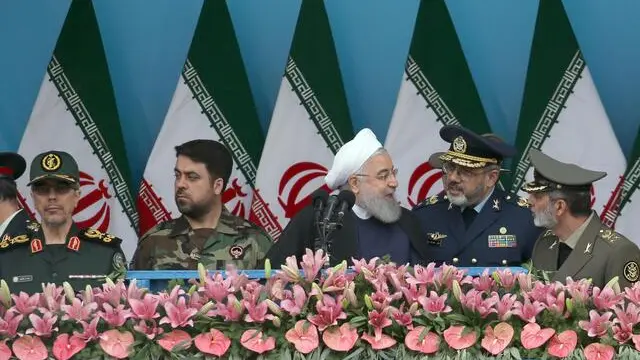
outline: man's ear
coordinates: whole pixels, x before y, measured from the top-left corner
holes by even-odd
[[[221,195],[224,190],[224,183],[222,178],[218,178],[216,179],[215,179],[213,184],[214,192],[215,195]]]
[[[354,194],[358,194],[359,192],[359,179],[355,176],[350,176],[348,179],[347,184],[350,186],[351,190]]]

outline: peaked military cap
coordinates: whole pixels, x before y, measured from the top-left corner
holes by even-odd
[[[79,183],[79,170],[76,160],[67,152],[53,150],[39,154],[34,159],[31,164],[30,171],[30,182],[26,185],[31,185],[39,181],[50,178],[65,181],[69,183]]]
[[[12,152],[0,152],[0,178],[7,178],[13,180],[17,180],[24,172],[26,168],[26,162],[24,158],[20,155],[16,153]]]
[[[455,125],[448,125],[441,128],[440,133],[441,138],[451,144],[449,150],[438,158],[443,161],[449,161],[461,166],[472,168],[480,168],[491,164],[500,165],[503,159],[515,155],[517,151],[514,147],[506,143],[494,134],[489,134],[479,135],[466,128]]]
[[[575,164],[561,162],[547,155],[536,149],[531,149],[529,155],[531,163],[534,168],[534,180],[523,185],[522,190],[529,193],[536,193],[557,190],[566,190],[589,191],[591,187],[592,183],[603,178],[607,175],[606,172],[588,170],[580,167]]]

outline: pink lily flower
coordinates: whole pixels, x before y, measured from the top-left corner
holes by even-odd
[[[506,269],[501,269],[496,271],[495,274],[498,279],[498,281],[502,288],[506,289],[507,291],[511,291],[515,285],[516,283],[516,275],[508,268]]]
[[[337,325],[337,320],[346,319],[346,314],[342,310],[342,297],[340,294],[337,299],[335,299],[328,295],[323,295],[323,300],[317,302],[316,305],[317,315],[308,315],[308,320],[318,327],[319,331],[324,331],[328,327],[332,325]]]
[[[321,287],[323,292],[342,292],[346,287],[349,281],[349,277],[345,273],[345,269],[334,270],[332,267],[327,270],[327,276],[322,283]]]
[[[602,336],[606,334],[608,329],[611,325],[610,317],[614,314],[611,312],[606,312],[600,316],[596,310],[591,310],[589,313],[590,321],[583,320],[579,321],[578,325],[584,330],[588,332],[588,336],[591,337]]]
[[[364,259],[356,260],[356,259],[352,257],[351,259],[353,264],[352,269],[355,269],[354,270],[356,274],[360,274],[363,270],[364,269],[368,271],[369,273],[373,273],[376,269],[376,262],[381,259],[378,257],[371,258],[368,262]]]
[[[57,327],[53,328],[58,318],[59,317],[52,315],[54,314],[50,312],[46,312],[42,318],[33,313],[29,315],[29,319],[33,327],[27,330],[25,334],[34,334],[39,337],[50,337],[53,331],[58,331]]]
[[[65,313],[62,317],[62,321],[73,319],[77,321],[87,320],[93,313],[97,308],[97,304],[92,302],[85,305],[80,299],[74,297],[72,305],[62,305],[61,310]]]
[[[485,269],[480,276],[473,278],[472,282],[473,286],[477,291],[489,293],[495,288],[496,284],[494,279],[489,273],[488,269]]]
[[[193,321],[191,318],[197,313],[197,309],[188,308],[186,305],[186,301],[184,297],[181,297],[178,301],[177,306],[170,302],[165,302],[164,307],[167,315],[160,320],[160,324],[168,323],[173,328],[188,326],[193,326]]]
[[[94,295],[94,300],[98,303],[99,307],[104,303],[108,303],[112,306],[118,306],[126,293],[126,288],[123,282],[120,281],[114,284],[105,283],[102,285],[102,289],[96,288],[96,291]]]
[[[242,315],[244,308],[241,303],[233,294],[227,295],[227,300],[226,304],[220,302],[216,304],[216,310],[212,311],[212,315],[216,316],[220,316],[224,317],[225,321],[239,321]]]
[[[0,318],[0,335],[3,335],[12,338],[16,337],[18,335],[17,332],[18,327],[24,316],[24,315],[20,314],[16,311],[8,311],[4,314],[4,318]]]
[[[429,285],[434,283],[436,276],[435,263],[429,263],[426,268],[420,265],[414,265],[414,275],[408,274],[406,280],[408,284],[415,285]]]
[[[145,320],[141,320],[138,324],[133,327],[135,331],[144,335],[147,339],[152,340],[157,336],[165,332],[163,328],[158,327],[155,321],[148,321],[152,324],[149,326]]]
[[[625,298],[632,302],[636,305],[640,306],[640,282],[636,282],[633,286],[625,288],[624,293],[625,291]]]
[[[576,302],[583,304],[590,298],[590,284],[588,280],[582,279],[578,281],[573,281],[569,276],[566,281],[566,285],[565,287],[571,298]]]
[[[382,335],[382,331],[384,328],[392,325],[392,321],[388,316],[388,311],[383,311],[371,310],[368,315],[369,320],[368,322],[374,329],[374,333],[377,342]]]
[[[508,293],[503,295],[501,299],[496,305],[497,314],[501,322],[502,321],[507,321],[511,317],[517,297],[516,295],[508,294]]]
[[[129,285],[125,294],[126,298],[126,300],[137,299],[142,299],[145,293],[145,289],[141,289],[137,287],[137,281],[138,280],[134,279],[130,281]]]
[[[98,339],[99,335],[97,329],[100,318],[101,317],[97,316],[88,323],[85,321],[79,321],[83,328],[83,332],[81,333],[74,331],[74,335],[83,340],[87,342]]]
[[[533,284],[533,278],[531,274],[519,273],[516,276],[518,284],[519,284],[521,291],[526,292],[528,292],[532,290]]]
[[[447,296],[446,294],[439,296],[436,292],[432,290],[429,297],[423,296],[418,297],[418,301],[425,311],[432,314],[448,313],[452,311],[452,308],[446,304]]]
[[[129,309],[125,309],[125,305],[121,304],[114,308],[109,302],[104,302],[102,306],[105,311],[99,311],[98,315],[106,321],[110,325],[115,327],[119,327],[124,325],[127,319],[133,316],[133,315]]]
[[[524,321],[531,323],[535,323],[537,315],[545,308],[544,304],[537,301],[531,302],[528,297],[524,299],[524,304],[519,301],[514,302],[514,307],[513,314],[519,317]]]
[[[427,292],[427,286],[423,285],[410,284],[408,287],[404,287],[400,289],[405,297],[406,302],[410,305],[418,301],[421,296],[426,296]]]
[[[31,314],[38,306],[40,302],[40,294],[38,293],[34,294],[31,296],[24,292],[19,292],[21,293],[17,296],[14,294],[10,294],[13,300],[15,305],[10,310],[15,311],[20,314],[25,315]]]
[[[247,311],[247,313],[244,320],[247,322],[256,323],[262,323],[266,320],[271,320],[274,318],[273,315],[267,313],[268,311],[268,305],[266,301],[262,301],[257,304],[253,304],[243,299],[243,303]]]
[[[44,309],[40,312],[50,311],[55,312],[59,310],[61,305],[64,304],[65,299],[63,295],[63,289],[61,286],[57,286],[54,284],[50,283],[42,286],[43,291],[40,297],[40,307]]]
[[[314,254],[310,249],[306,249],[305,253],[302,257],[302,263],[301,261],[303,275],[306,281],[311,282],[315,279],[319,272],[322,267],[329,261],[328,255],[325,255],[322,249],[317,250]]]
[[[280,303],[281,308],[288,312],[291,316],[295,316],[300,314],[306,303],[307,299],[306,293],[304,289],[299,285],[295,284],[292,289],[293,291],[285,290],[285,299]]]
[[[133,317],[137,319],[147,320],[151,320],[160,317],[160,315],[157,311],[157,308],[160,301],[158,297],[154,295],[150,294],[146,294],[142,300],[134,298],[129,298],[129,304],[134,315]]]
[[[232,284],[230,279],[225,279],[221,273],[217,273],[211,277],[207,277],[203,288],[201,288],[206,296],[218,302],[222,301],[230,294],[236,291]]]
[[[602,289],[595,287],[593,289],[593,302],[596,307],[596,309],[602,311],[612,309],[617,305],[621,304],[624,300],[624,294],[622,293],[616,294],[611,287],[606,287]]]
[[[185,294],[185,291],[178,285],[176,285],[171,291],[170,293],[164,292],[157,294],[159,301],[159,306],[163,306],[167,303],[177,304],[178,300],[180,296]]]

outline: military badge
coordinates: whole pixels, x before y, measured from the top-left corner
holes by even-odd
[[[44,156],[43,157],[41,161],[41,166],[43,170],[50,172],[58,170],[61,166],[62,162],[60,157],[57,154],[51,153]]]
[[[493,209],[497,211],[501,210],[500,209],[500,203],[498,199],[493,199]]]
[[[43,250],[43,248],[42,241],[39,239],[33,239],[30,244],[31,252],[32,254],[37,253]]]
[[[459,136],[453,140],[452,146],[454,151],[460,153],[466,153],[467,148],[467,144],[465,140],[462,136]]]
[[[244,254],[244,248],[238,245],[235,245],[231,247],[230,246],[229,253],[234,260],[238,260],[243,258]]]
[[[637,282],[640,276],[640,267],[636,261],[630,261],[625,264],[623,271],[623,274],[626,280],[630,282]]]
[[[517,202],[517,205],[521,207],[528,208],[530,207],[530,204],[526,198],[522,197],[520,197]]]
[[[115,269],[120,269],[125,268],[125,259],[123,254],[119,252],[116,252],[113,256],[112,260],[112,264]]]
[[[35,232],[39,231],[40,227],[39,223],[38,223],[34,221],[29,221],[27,227],[26,227],[27,229],[32,231]]]
[[[427,234],[428,240],[428,244],[430,245],[437,246],[441,246],[442,244],[443,239],[444,239],[449,235],[438,233],[440,232],[435,232],[437,233],[429,233]]]
[[[76,236],[74,236],[70,238],[68,244],[67,243],[67,248],[74,251],[79,251],[80,243],[80,239]]]
[[[488,235],[488,248],[510,248],[517,247],[516,235],[503,234],[498,235]]]

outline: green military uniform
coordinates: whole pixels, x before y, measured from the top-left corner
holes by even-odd
[[[197,269],[197,264],[201,263],[209,270],[224,269],[228,263],[239,269],[257,269],[261,263],[272,243],[269,237],[263,230],[246,220],[236,216],[223,209],[217,227],[213,229],[192,229],[184,216],[160,224],[148,231],[140,240],[131,265],[131,269],[142,270],[192,270]]]
[[[75,289],[82,289],[88,284],[92,286],[99,286],[107,275],[122,270],[126,267],[126,261],[120,245],[121,239],[94,229],[80,230],[73,222],[68,233],[64,244],[47,244],[43,230],[37,222],[31,220],[23,233],[2,238],[0,242],[0,277],[7,282],[12,293],[23,291],[30,293],[42,291],[42,283],[53,283],[60,285],[67,280]],[[77,164],[69,153],[57,151],[50,151],[36,156],[31,165],[29,186],[45,179],[53,179],[73,184],[79,183],[79,172]]]
[[[41,228],[37,222],[31,222],[26,233],[15,236],[10,239],[3,239],[0,243],[0,277],[6,281],[12,293],[26,292],[33,293],[42,291],[42,283],[53,283],[60,285],[67,280],[75,289],[82,289],[88,284],[92,286],[99,286],[110,273],[122,270],[126,264],[125,257],[120,247],[121,239],[94,229],[79,230],[73,223],[65,244],[47,245]]]
[[[630,240],[601,223],[597,214],[593,212],[589,218],[568,238],[561,241],[550,229],[542,234],[535,244],[532,256],[533,267],[537,269],[552,272],[551,280],[564,282],[568,276],[575,279],[591,278],[594,286],[602,287],[611,279],[618,276],[621,287],[632,286],[640,277],[640,248]],[[587,170],[574,165],[560,162],[533,148],[530,152],[530,158],[535,171],[535,180],[524,185],[523,190],[530,193],[539,193],[557,190],[577,190],[588,191],[592,183],[604,177],[606,173]],[[558,266],[560,256],[563,251],[570,252],[564,261]]]

